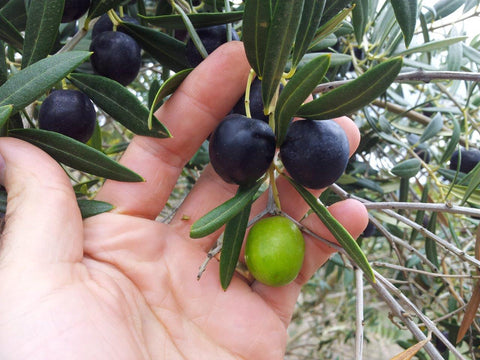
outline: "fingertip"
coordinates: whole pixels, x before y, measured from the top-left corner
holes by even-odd
[[[350,152],[349,156],[352,156],[355,152],[359,145],[361,137],[359,129],[351,119],[345,116],[333,119],[342,127],[346,134],[349,142],[350,148]]]

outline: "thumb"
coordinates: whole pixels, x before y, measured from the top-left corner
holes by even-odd
[[[17,139],[2,137],[0,141],[0,183],[5,187],[8,194],[5,221],[0,251],[0,260],[10,262],[49,263],[78,261],[82,255],[82,220],[72,187],[67,175],[59,165],[45,153],[32,145]]]

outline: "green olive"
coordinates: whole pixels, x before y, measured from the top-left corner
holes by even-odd
[[[290,220],[282,216],[275,216],[262,219],[252,226],[247,237],[245,249],[245,259],[247,267],[255,279],[267,285],[276,287],[286,285],[296,278],[302,266],[305,252],[305,243],[301,232],[297,226]]]

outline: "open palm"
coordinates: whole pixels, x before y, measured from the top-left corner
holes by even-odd
[[[122,163],[142,175],[146,181],[142,183],[121,183],[107,180],[97,198],[115,204],[115,210],[82,221],[68,178],[60,167],[44,153],[29,144],[10,138],[0,140],[0,152],[7,166],[0,167],[0,179],[8,191],[8,206],[0,259],[0,359],[283,359],[287,337],[286,329],[301,287],[326,260],[333,250],[316,240],[306,237],[307,256],[298,279],[285,287],[272,288],[257,282],[250,284],[236,275],[227,291],[222,290],[218,277],[218,263],[212,260],[199,282],[196,278],[198,269],[219,233],[200,239],[189,239],[188,232],[193,221],[234,194],[236,187],[223,183],[209,166],[168,225],[154,220],[165,205],[183,166],[240,96],[244,89],[249,69],[241,43],[233,42],[220,48],[198,67],[156,114],[172,133],[174,138],[164,140],[136,137],[122,158]],[[349,200],[332,205],[330,211],[357,237],[367,223],[366,210],[357,202]],[[287,183],[280,179],[278,184],[284,211],[299,220],[308,207]],[[358,132],[349,119],[337,119],[349,136],[352,153],[358,144]],[[313,215],[303,221],[323,238],[333,238]],[[262,197],[255,203],[252,213],[258,213],[266,204]]]

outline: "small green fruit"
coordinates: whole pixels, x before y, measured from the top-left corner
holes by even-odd
[[[247,266],[249,270],[256,280],[267,285],[276,287],[286,285],[295,279],[300,271],[303,263],[305,248],[305,243],[301,232],[295,224],[285,217],[279,216],[275,216],[262,219],[252,226],[247,237],[245,251],[245,258]]]

